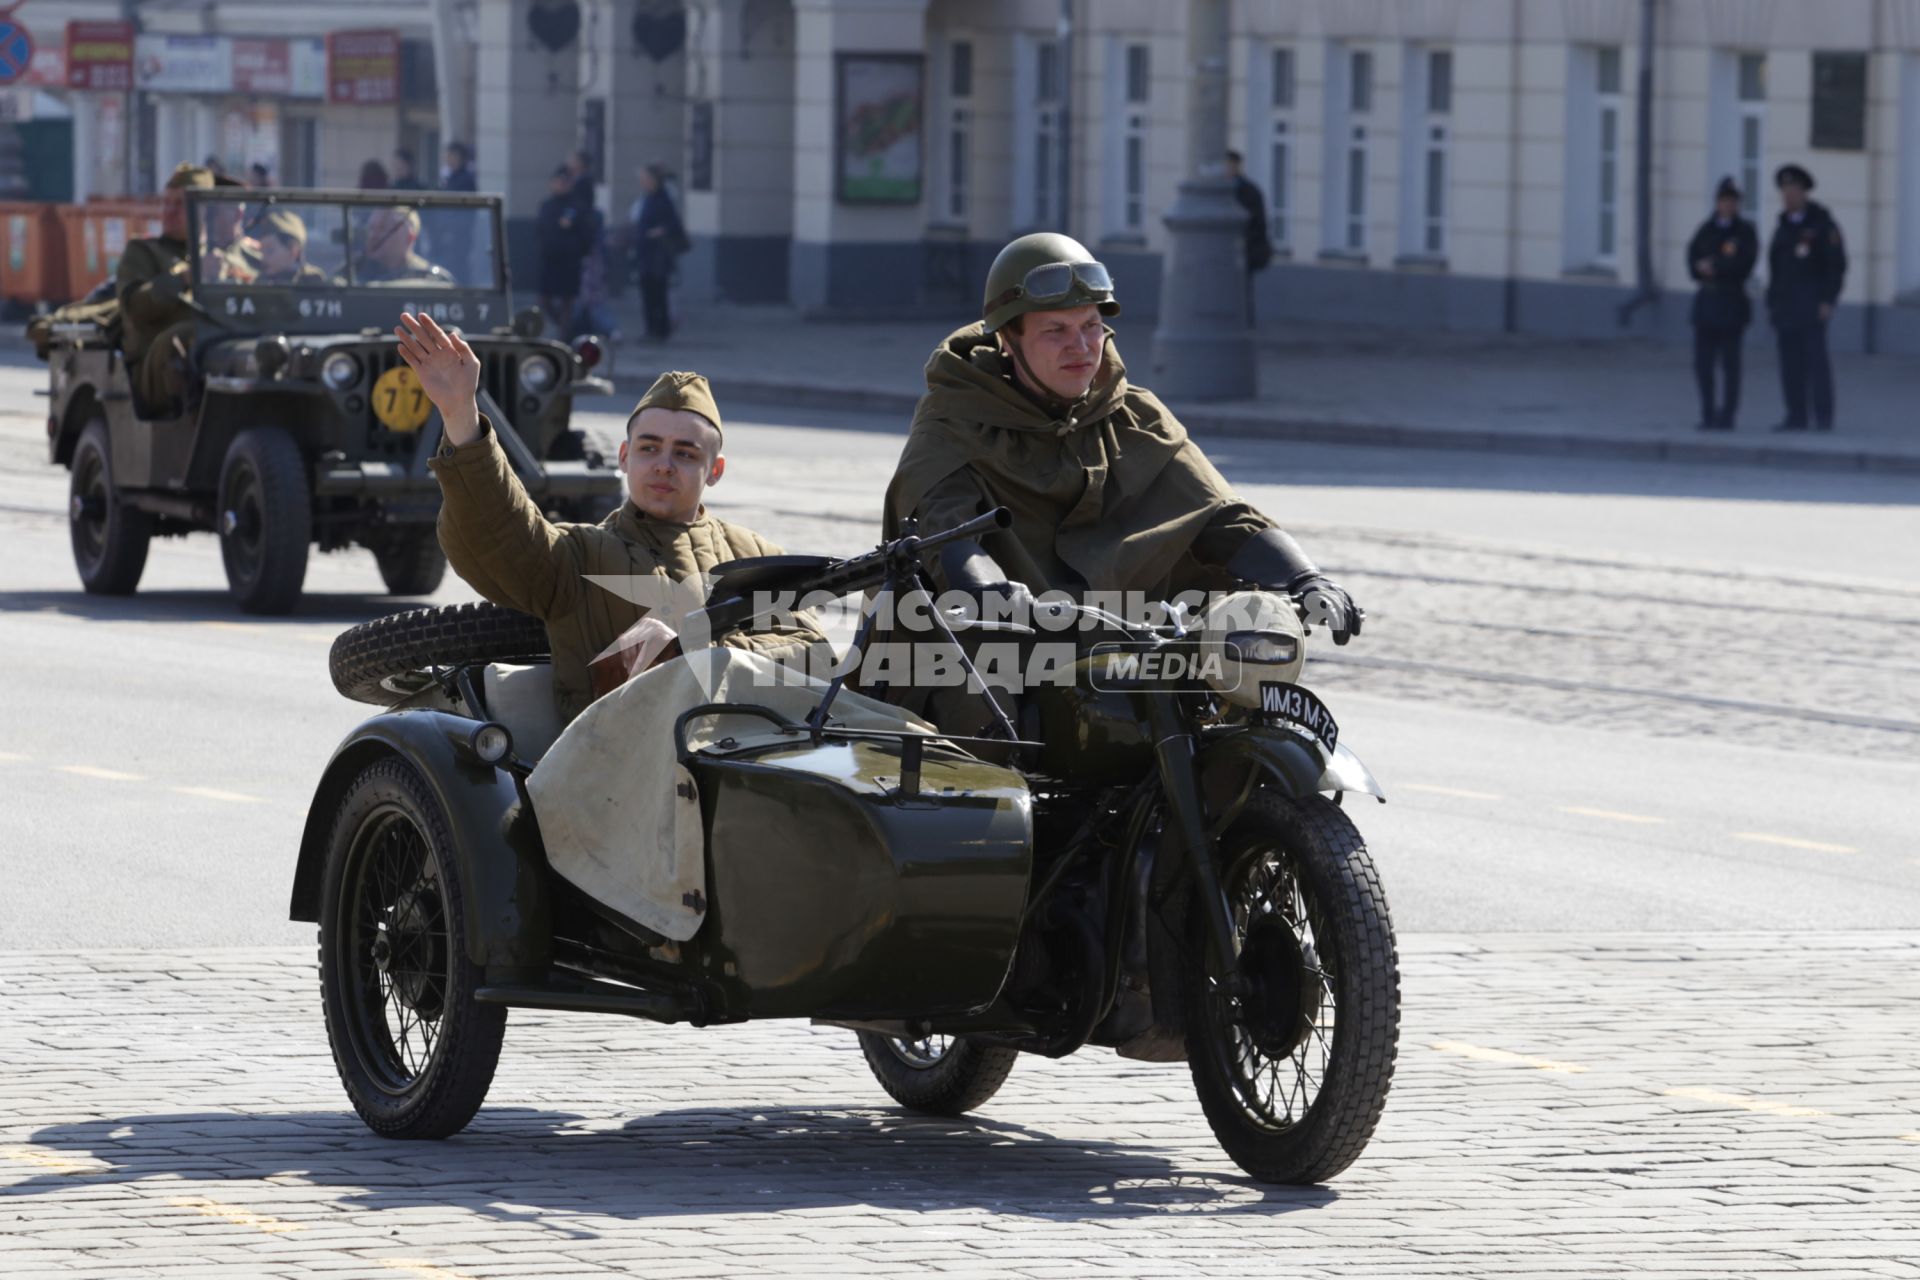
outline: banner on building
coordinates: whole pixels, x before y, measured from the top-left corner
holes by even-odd
[[[132,88],[135,53],[135,31],[132,21],[69,21],[66,30],[67,87],[79,90],[108,92],[123,91]]]
[[[135,43],[135,84],[144,91],[219,94],[231,93],[235,85],[232,42],[224,37],[216,36],[140,34]]]
[[[841,54],[837,55],[836,136],[836,198],[843,203],[915,203],[920,201],[923,179],[922,109],[924,85],[924,57],[919,54]]]
[[[397,30],[333,32],[326,37],[328,101],[338,104],[361,105],[389,105],[398,102],[400,91],[401,42]]]
[[[237,93],[261,96],[299,98],[325,98],[327,94],[325,42],[317,38],[238,38],[233,41],[232,55],[234,88]]]

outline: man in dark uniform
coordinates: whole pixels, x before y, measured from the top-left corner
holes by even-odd
[[[1784,206],[1770,245],[1767,306],[1777,333],[1786,416],[1774,429],[1781,432],[1807,430],[1810,398],[1814,429],[1831,430],[1834,416],[1834,393],[1826,332],[1843,284],[1847,263],[1842,233],[1829,211],[1807,197],[1815,185],[1812,175],[1800,165],[1786,164],[1775,175]]]
[[[263,265],[256,282],[265,285],[322,285],[330,282],[327,273],[303,261],[308,232],[303,219],[289,208],[271,207],[257,219],[251,229],[258,242]]]
[[[352,265],[352,279],[355,284],[420,283],[452,285],[456,282],[449,272],[413,251],[421,229],[420,213],[408,206],[384,206],[374,210],[367,221],[359,253]]]
[[[1695,330],[1694,369],[1701,400],[1700,429],[1733,429],[1740,394],[1742,337],[1752,315],[1746,284],[1757,262],[1758,242],[1754,224],[1740,216],[1742,193],[1731,177],[1725,177],[1717,188],[1714,215],[1702,223],[1690,241],[1686,255],[1689,272],[1700,282],[1690,317]],[[1715,393],[1715,364],[1724,372],[1724,388],[1717,403]]]
[[[1246,223],[1244,231],[1248,321],[1252,325],[1254,317],[1254,274],[1266,268],[1271,262],[1273,254],[1265,199],[1259,187],[1244,175],[1242,155],[1237,151],[1229,150],[1225,155],[1227,175],[1233,180],[1235,198],[1245,211]]]
[[[215,175],[206,168],[181,164],[169,178],[163,191],[160,236],[129,241],[116,269],[116,290],[122,316],[122,348],[142,416],[165,416],[179,411],[186,396],[188,362],[194,339],[194,308],[190,298],[191,270],[187,241],[186,189],[212,189]]]

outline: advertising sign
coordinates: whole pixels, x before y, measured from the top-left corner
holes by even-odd
[[[238,38],[232,44],[233,89],[241,94],[290,95],[293,87],[291,48],[287,40],[271,38]]]
[[[225,37],[213,36],[141,34],[137,38],[135,48],[135,82],[139,88],[152,91],[194,93],[228,93],[234,88],[232,45]]]
[[[328,101],[336,104],[365,105],[394,104],[400,99],[400,37],[396,30],[334,32],[326,36]]]
[[[63,88],[67,86],[67,64],[64,43],[57,42],[37,42],[30,68],[21,83],[43,88]]]
[[[838,54],[837,61],[836,139],[836,198],[842,203],[914,203],[920,199],[923,173],[922,120],[924,59],[919,54]]]
[[[132,86],[135,51],[135,31],[131,21],[69,21],[66,31],[67,86],[72,89],[109,92],[129,90]]]

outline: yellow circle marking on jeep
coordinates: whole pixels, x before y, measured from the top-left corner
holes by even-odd
[[[376,416],[387,429],[398,432],[415,432],[424,425],[431,413],[431,403],[413,370],[403,364],[388,370],[376,380],[372,393],[372,406]]]

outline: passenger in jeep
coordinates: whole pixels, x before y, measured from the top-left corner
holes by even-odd
[[[618,456],[628,499],[600,524],[550,523],[519,482],[476,400],[480,363],[468,343],[424,314],[403,314],[397,329],[400,352],[445,420],[445,442],[430,464],[444,492],[438,538],[454,570],[486,599],[540,617],[547,625],[558,709],[570,721],[597,696],[590,665],[618,643],[642,654],[628,665],[635,670],[678,651],[673,628],[648,608],[588,579],[592,576],[658,576],[679,583],[734,559],[782,554],[780,548],[752,531],[710,516],[701,499],[727,470],[721,418],[706,378],[691,372],[665,372],[635,405]],[[784,623],[725,635],[718,642],[790,662],[826,659],[826,639],[804,611]]]

